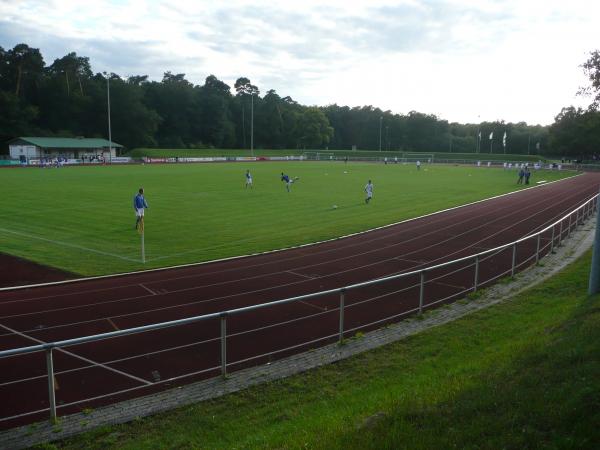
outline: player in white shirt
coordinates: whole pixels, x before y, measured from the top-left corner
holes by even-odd
[[[364,190],[366,194],[365,203],[369,203],[373,195],[373,185],[370,179],[368,182],[365,186]]]
[[[253,182],[252,177],[249,171],[250,170],[247,170],[245,175],[246,181],[245,189],[246,187],[246,190],[249,186],[252,190],[253,188]]]

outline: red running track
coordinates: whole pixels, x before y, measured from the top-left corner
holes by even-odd
[[[539,231],[599,192],[600,174],[587,173],[580,176],[330,242],[273,253],[175,269],[18,290],[0,291],[0,351],[222,311],[329,289],[423,268],[487,250]],[[220,324],[218,318],[192,324],[54,350],[54,360],[58,414],[62,415],[218,375],[220,368]],[[336,341],[339,327],[339,295],[329,295],[310,300],[275,306],[229,317],[227,324],[227,359],[230,372]],[[41,352],[0,359],[0,430],[49,417],[45,354]],[[345,329],[349,337],[356,329],[367,330],[412,314],[418,306],[420,279],[418,275],[348,291],[345,298]],[[467,262],[426,273],[425,304],[430,307],[460,298],[473,289],[474,263]],[[483,286],[511,272],[512,248],[480,260],[479,277]],[[536,239],[531,239],[517,248],[517,266],[521,269],[534,262]],[[541,239],[541,253],[549,252],[552,233],[546,232]],[[562,237],[568,232],[565,221]],[[556,227],[555,243],[560,237]]]

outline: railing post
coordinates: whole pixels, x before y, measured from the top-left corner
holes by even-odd
[[[221,344],[221,374],[224,379],[227,374],[227,367],[226,369],[227,362],[227,358],[226,353],[227,349],[226,346],[227,324],[226,322],[228,314],[224,312],[220,314],[221,336],[220,340]]]
[[[555,225],[552,226],[552,231],[551,244],[550,253],[552,254],[556,253],[554,251],[555,233]]]
[[[424,291],[425,283],[425,271],[421,271],[420,278],[420,284],[419,305],[419,314],[423,314]]]
[[[476,255],[475,260],[475,266],[474,285],[474,292],[477,292],[478,287],[479,271],[479,255]]]
[[[563,228],[563,220],[561,220],[560,224],[559,233],[558,242],[558,246],[560,246],[562,242]]]
[[[56,423],[57,421],[56,403],[55,390],[54,370],[53,363],[53,358],[52,347],[46,349],[46,357],[48,380],[49,406],[50,410],[50,419],[52,423]]]
[[[512,264],[511,273],[511,277],[514,277],[515,273],[516,259],[517,243],[513,244]]]
[[[569,222],[568,226],[567,237],[570,237],[572,226],[572,214],[570,214],[569,217]]]
[[[540,243],[541,240],[541,233],[537,235],[536,254],[535,265],[539,264]]]
[[[340,291],[340,305],[339,326],[339,341],[340,345],[343,341],[344,337],[344,318],[345,298],[345,294],[346,290],[347,289],[343,288]]]

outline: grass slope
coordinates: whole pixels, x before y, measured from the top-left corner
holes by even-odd
[[[0,216],[1,251],[84,275],[104,274],[202,261],[275,249],[331,238],[391,223],[523,188],[517,185],[514,171],[472,167],[426,166],[419,171],[412,165],[355,164],[306,162],[267,163],[150,165],[76,167],[57,169],[20,168],[0,171],[4,204]],[[144,186],[150,208],[146,214],[146,264],[141,264],[140,237],[135,231],[132,199],[139,186]],[[279,178],[281,171],[301,178],[288,194]],[[369,178],[375,184],[374,199],[370,205],[364,205],[363,187]],[[572,174],[542,171],[534,175],[533,181],[541,179],[552,180]],[[244,190],[244,174],[247,167],[253,171],[255,185],[253,190]]]
[[[457,321],[353,358],[277,382],[252,388],[240,393],[119,426],[102,428],[58,444],[57,448],[122,449],[184,448],[211,449],[407,449],[458,448],[481,449],[595,449],[600,441],[600,368],[599,353],[600,331],[600,296],[588,297],[586,291],[590,253],[541,286],[527,291],[511,301],[476,313]]]

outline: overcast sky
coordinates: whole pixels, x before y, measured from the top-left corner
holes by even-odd
[[[587,84],[580,66],[594,49],[600,49],[600,1],[596,0],[365,0],[223,1],[61,0],[0,0],[0,46],[8,49],[21,42],[40,49],[47,65],[72,51],[89,58],[94,72],[111,71],[123,76],[144,75],[160,82],[163,72],[184,73],[189,81],[201,85],[210,73],[232,86],[241,75],[250,79],[264,93],[270,88],[305,105],[371,105],[402,114],[413,110],[464,123],[497,120],[549,124],[565,105],[587,105],[591,100],[575,96],[578,88]]]

